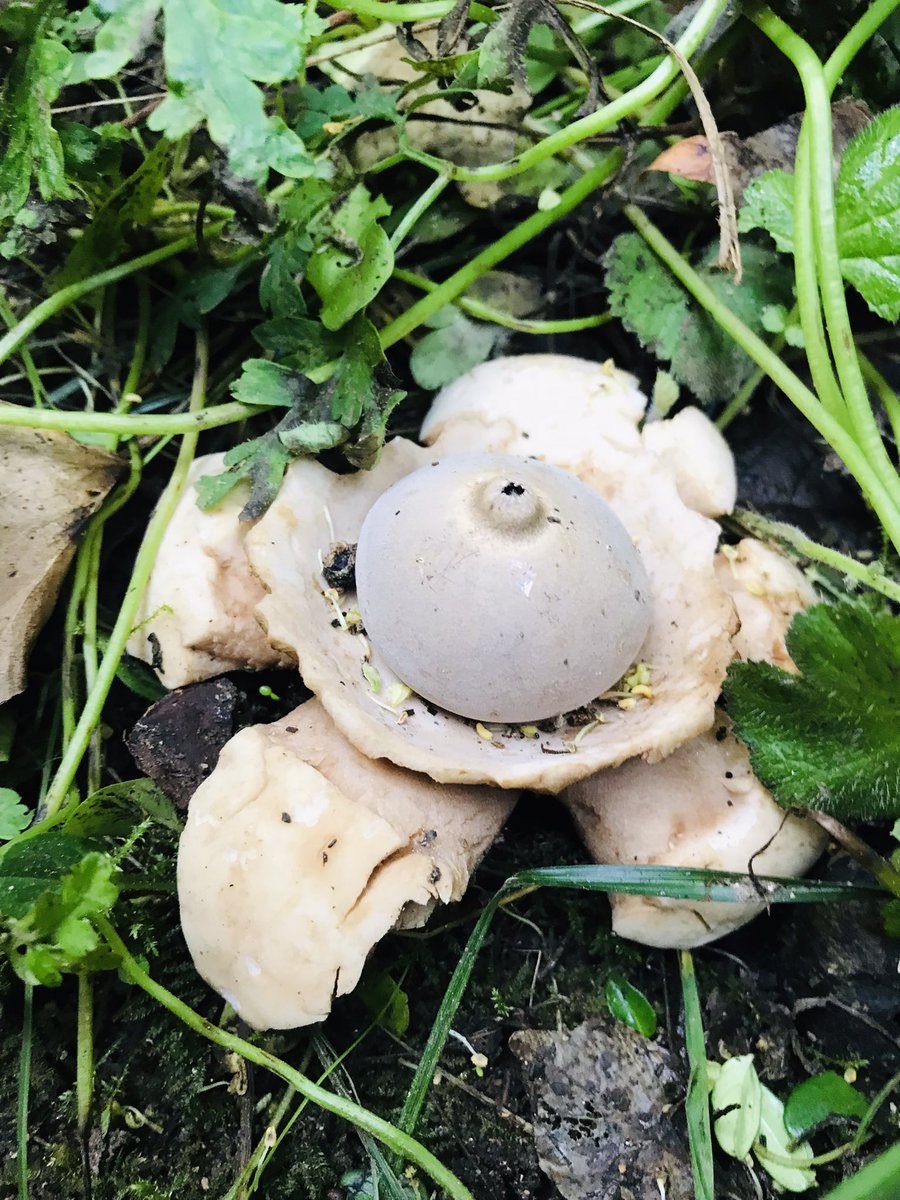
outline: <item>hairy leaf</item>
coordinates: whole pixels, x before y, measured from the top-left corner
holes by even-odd
[[[879,115],[852,140],[842,158],[835,195],[837,231],[843,276],[859,291],[871,309],[886,321],[894,322],[900,318],[900,105]]]
[[[753,768],[783,807],[815,807],[842,819],[898,816],[900,808],[900,620],[887,611],[873,608],[865,601],[846,599],[832,605],[821,604],[793,617],[786,644],[800,674],[793,675],[764,662],[732,663],[724,688],[737,733],[749,745]]]
[[[793,252],[793,177],[782,170],[776,169],[767,172],[749,184],[744,194],[744,203],[739,213],[738,228],[741,233],[762,228],[771,235],[778,250],[789,253]]]
[[[703,403],[719,403],[728,400],[754,369],[751,360],[687,294],[637,233],[617,236],[605,259],[611,311],[660,359],[671,362],[671,374]],[[713,265],[715,250],[709,252],[697,270],[721,301],[758,333],[763,331],[762,312],[767,306],[779,303],[791,306],[792,292],[790,273],[772,252],[749,244],[743,248],[744,279],[740,285]]]
[[[432,390],[445,386],[466,372],[489,358],[503,332],[496,326],[470,320],[456,310],[451,310],[456,314],[452,320],[422,337],[413,350],[410,360],[410,368],[414,379],[421,387]]]

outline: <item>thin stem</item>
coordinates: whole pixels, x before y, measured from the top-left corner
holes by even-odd
[[[886,576],[879,564],[867,565],[830,547],[825,546],[809,538],[794,526],[768,519],[747,510],[736,510],[733,515],[734,520],[755,536],[784,543],[803,557],[821,563],[900,604],[900,583]]]
[[[679,955],[680,970],[684,1003],[684,1019],[685,1041],[690,1069],[690,1078],[687,1101],[687,1118],[696,1200],[715,1200],[709,1098],[710,1090],[702,1015],[693,960],[690,951],[682,950]]]
[[[819,810],[809,810],[809,816],[818,824],[860,865],[875,878],[878,883],[896,897],[900,898],[900,874],[891,863],[876,852],[864,841],[831,815]]]
[[[658,256],[723,330],[758,364],[840,456],[860,486],[895,546],[900,550],[900,508],[850,433],[829,414],[814,395],[778,356],[726,306],[641,210],[630,204],[623,207],[623,212]]]
[[[138,317],[136,338],[130,366],[123,385],[119,411],[127,411],[127,398],[137,392],[146,356],[149,336],[150,312],[150,298],[148,281],[144,275],[139,275],[136,280],[138,301]]]
[[[134,623],[163,536],[185,486],[188,472],[196,450],[198,435],[196,430],[184,436],[170,480],[153,513],[135,563],[130,581],[97,673],[96,684],[87,697],[72,739],[66,750],[43,804],[42,820],[52,819],[62,807],[90,742],[91,735],[99,723],[105,702]],[[199,414],[205,401],[208,366],[208,343],[204,332],[197,334],[197,359],[190,403],[190,414]]]
[[[621,150],[614,150],[607,155],[604,160],[562,193],[556,206],[548,211],[536,211],[493,244],[474,257],[446,280],[382,329],[379,335],[382,347],[386,349],[407,336],[441,308],[452,302],[479,278],[561,218],[565,216],[610,178],[624,159]]]
[[[401,219],[390,238],[391,248],[396,251],[403,241],[419,220],[437,199],[449,184],[450,178],[448,173],[444,172],[437,175],[430,185],[420,194]]]
[[[81,971],[78,975],[78,1001],[76,1070],[77,1123],[79,1134],[82,1139],[86,1138],[92,1107],[94,1079],[93,1008],[93,977],[89,972]]]
[[[438,1160],[418,1142],[390,1123],[358,1105],[321,1087],[295,1069],[260,1047],[207,1021],[151,977],[136,960],[107,918],[97,917],[96,924],[108,944],[121,960],[121,968],[130,980],[198,1034],[278,1076],[322,1109],[332,1113],[370,1134],[394,1152],[416,1165],[454,1200],[475,1200],[470,1191]]]
[[[538,335],[575,332],[604,325],[613,318],[610,312],[586,317],[557,320],[546,320],[515,317],[480,301],[460,296],[454,302],[461,310],[476,319],[501,326],[522,333]],[[433,292],[441,285],[409,270],[395,268],[392,277],[428,293]]]
[[[735,520],[757,538],[780,541],[816,563],[821,563],[877,592],[891,600],[900,601],[900,584],[886,575],[879,564],[869,566],[855,558],[811,539],[794,526],[780,521],[770,521],[754,512],[738,509],[733,514]]]
[[[409,150],[384,162],[389,162],[406,157],[422,163],[437,171],[449,170],[455,180],[471,182],[499,181],[516,176],[537,166],[554,155],[561,154],[580,142],[607,132],[624,119],[633,116],[644,106],[656,98],[678,75],[680,66],[672,56],[668,56],[645,81],[595,112],[588,115],[549,135],[536,145],[524,151],[511,161],[477,168],[465,168],[427,154]],[[715,22],[727,9],[729,0],[703,0],[676,46],[683,58],[690,58],[705,38]]]
[[[94,291],[195,247],[196,241],[192,234],[141,256],[95,274],[59,290],[37,305],[18,322],[0,341],[0,365],[4,362],[44,323],[84,296]],[[207,231],[207,236],[213,236],[215,227]]]
[[[884,409],[891,427],[896,447],[900,447],[900,400],[885,378],[868,358],[858,351],[860,362],[864,377],[877,395]]]
[[[46,400],[46,393],[41,376],[30,352],[27,347],[23,347],[20,355],[25,375],[31,387],[35,406],[41,408]],[[0,317],[10,330],[14,328],[16,324],[15,314],[2,289],[0,289]]]
[[[196,433],[243,421],[264,411],[264,407],[247,405],[237,402],[228,402],[200,412],[191,411],[175,414],[133,414],[102,412],[71,412],[55,410],[36,410],[11,406],[0,406],[0,426],[7,426],[62,430],[71,434],[96,433],[108,433],[126,437],[169,437],[173,435]]]
[[[748,378],[716,420],[715,424],[720,431],[724,431],[738,415],[744,411],[762,380],[766,377],[766,372],[758,366]],[[770,347],[772,354],[779,355],[785,344],[785,336],[782,332],[774,338]]]
[[[29,1200],[28,1175],[28,1117],[33,1035],[33,985],[27,982],[24,988],[22,1033],[20,1049],[17,1095],[17,1108],[16,1131],[18,1200]]]
[[[847,424],[848,416],[844,399],[834,373],[824,327],[816,268],[812,206],[813,183],[809,147],[809,129],[804,123],[798,139],[793,180],[794,242],[793,249],[797,303],[807,359],[814,386],[822,405],[837,419]]]
[[[868,397],[856,353],[847,307],[838,245],[833,175],[832,120],[830,97],[822,64],[811,47],[770,10],[763,9],[753,15],[754,22],[792,63],[799,74],[806,102],[803,129],[808,128],[816,259],[823,309],[833,356],[849,416],[856,433],[856,441],[885,490],[900,508],[900,479],[883,443]]]
[[[860,17],[844,36],[824,65],[826,83],[830,95],[833,92],[850,63],[863,47],[900,4],[900,0],[872,0],[864,10]]]

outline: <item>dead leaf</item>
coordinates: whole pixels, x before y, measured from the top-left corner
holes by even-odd
[[[664,1046],[609,1018],[594,1018],[569,1031],[553,1032],[526,1030],[512,1035],[509,1046],[521,1063],[532,1102],[536,1146],[541,1168],[567,1200],[660,1200],[692,1200],[690,1164],[686,1144],[673,1119],[673,1110],[683,1097],[685,1085]]]
[[[740,204],[744,190],[751,181],[771,169],[793,170],[798,136],[803,114],[792,115],[782,122],[747,138],[728,132],[720,134],[724,157],[731,179],[736,204]],[[706,137],[700,135],[683,139],[665,150],[654,160],[648,169],[666,172],[692,181],[710,183],[715,182],[713,157]],[[865,102],[852,99],[836,102],[832,107],[834,170],[836,174],[843,153],[850,141],[873,117]]]
[[[78,443],[63,433],[0,426],[0,591],[0,704],[19,693],[25,686],[27,658],[34,640],[53,607],[85,521],[98,509],[119,475],[122,461],[115,456]]]

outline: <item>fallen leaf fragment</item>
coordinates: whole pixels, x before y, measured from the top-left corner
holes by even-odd
[[[740,203],[743,191],[751,181],[771,169],[793,170],[802,114],[793,114],[784,121],[746,138],[727,131],[721,135],[725,164],[730,174],[736,203]],[[649,169],[668,173],[696,182],[711,183],[715,182],[713,157],[706,136],[700,135],[683,139],[663,151],[651,164]],[[872,120],[872,114],[864,102],[850,99],[835,103],[832,108],[833,153],[835,175],[844,150],[855,135]]]
[[[627,1200],[688,1200],[693,1195],[687,1149],[671,1112],[684,1086],[669,1051],[616,1021],[596,1017],[573,1029],[556,1032],[526,1030],[513,1034],[509,1046],[521,1063],[532,1104],[536,1146],[542,1171],[552,1180],[565,1200]]]
[[[84,523],[99,507],[119,476],[120,460],[112,454],[79,444],[65,434],[35,429],[0,427],[0,477],[3,481],[0,506],[0,704],[25,688],[27,660],[32,645],[53,607]]]

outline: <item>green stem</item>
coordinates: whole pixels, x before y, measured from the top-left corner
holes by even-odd
[[[755,536],[763,539],[777,541],[788,545],[803,557],[823,564],[900,604],[900,583],[887,577],[880,565],[866,565],[851,557],[814,541],[792,525],[771,520],[746,510],[734,510],[733,519]]]
[[[417,1166],[454,1200],[475,1200],[470,1191],[437,1159],[418,1142],[390,1123],[358,1105],[321,1087],[295,1069],[260,1047],[207,1021],[151,977],[140,965],[107,919],[99,916],[95,923],[110,947],[119,956],[124,974],[134,983],[190,1028],[213,1043],[233,1052],[278,1076],[319,1107],[349,1122],[373,1136],[394,1152]]]
[[[840,456],[863,491],[894,545],[900,550],[900,508],[850,433],[829,414],[814,395],[777,355],[725,305],[640,209],[630,204],[623,207],[623,212],[657,255],[716,322],[766,373]]]
[[[91,412],[71,412],[55,410],[36,410],[11,406],[0,406],[0,426],[9,426],[59,430],[73,434],[94,433],[107,433],[125,437],[167,437],[180,434],[196,434],[203,431],[243,421],[264,411],[263,407],[231,402],[200,412],[189,411],[177,414],[138,414]]]
[[[687,1118],[696,1200],[715,1200],[709,1098],[710,1090],[702,1015],[693,960],[690,951],[682,950],[679,955],[680,970],[684,1003],[684,1027],[686,1048],[691,1072],[686,1105]]]
[[[30,352],[27,347],[23,347],[20,355],[25,375],[31,387],[35,406],[41,408],[46,399],[46,393],[41,376]],[[16,322],[15,314],[4,293],[0,289],[0,317],[10,331],[15,328]]]
[[[738,415],[742,413],[748,405],[757,388],[765,377],[766,373],[761,367],[757,367],[741,387],[714,423],[720,431],[724,431]],[[774,338],[770,347],[772,354],[779,355],[785,344],[785,336],[783,332]]]
[[[390,238],[390,243],[392,248],[395,252],[408,234],[428,209],[437,199],[449,184],[450,175],[444,172],[437,175],[430,185],[420,194],[401,219]]]
[[[53,819],[62,807],[100,719],[105,702],[134,623],[163,536],[185,486],[188,472],[196,450],[198,433],[194,431],[184,436],[171,477],[152,515],[113,629],[97,673],[96,683],[87,698],[71,741],[65,752],[43,804],[42,820]],[[208,369],[208,344],[204,333],[197,335],[197,359],[190,404],[191,414],[197,414],[204,404]]]
[[[141,256],[95,274],[59,290],[37,305],[0,339],[0,365],[4,362],[44,323],[87,294],[166,260],[194,247],[196,243],[192,234]],[[208,236],[213,236],[215,229],[208,230]]]
[[[808,129],[812,183],[811,194],[818,279],[831,349],[849,416],[855,430],[857,443],[886,491],[900,509],[900,480],[884,445],[869,401],[856,352],[846,302],[838,245],[833,176],[832,119],[829,92],[822,63],[812,48],[769,9],[763,9],[753,15],[754,22],[792,63],[800,76],[806,103],[803,127]]]
[[[82,1139],[86,1137],[92,1109],[94,1076],[93,1013],[93,977],[89,972],[81,971],[78,975],[78,1001],[76,1070],[77,1123],[79,1134]]]
[[[900,449],[900,400],[884,377],[867,357],[858,351],[864,377],[877,395],[884,409],[892,430],[895,444]]]
[[[866,8],[858,20],[848,31],[826,62],[824,68],[829,95],[833,92],[847,68],[857,54],[900,4],[900,0],[873,0]]]
[[[342,0],[325,0],[329,7],[350,12],[355,16],[368,18],[384,22],[402,22],[441,19],[453,9],[453,0],[422,0],[422,2],[398,3],[391,0],[350,0],[346,3]],[[475,9],[483,10],[483,6],[474,4],[470,6],[470,13]],[[489,9],[491,20],[495,19],[495,14]]]
[[[16,1141],[17,1149],[17,1176],[19,1200],[29,1200],[28,1175],[28,1120],[33,1034],[33,985],[27,982],[24,987],[22,1033],[20,1049],[17,1094]]]
[[[136,279],[138,303],[138,318],[134,349],[129,369],[122,387],[122,398],[119,405],[119,411],[127,411],[127,398],[137,393],[145,360],[149,337],[150,311],[150,298],[148,281],[144,275],[139,275]]]
[[[609,153],[604,160],[561,194],[558,205],[547,211],[536,211],[493,244],[474,257],[456,272],[381,330],[379,335],[382,347],[386,349],[407,336],[441,308],[452,302],[479,278],[571,211],[611,177],[623,160],[623,153],[617,149]]]
[[[454,302],[460,309],[474,318],[519,332],[538,335],[575,332],[604,325],[611,320],[611,313],[605,313],[587,317],[558,320],[547,320],[518,318],[484,303],[461,296]],[[409,270],[394,268],[393,277],[430,294],[441,285]]]
[[[631,117],[660,94],[678,76],[679,68],[675,59],[669,55],[646,80],[609,104],[550,135],[509,162],[474,168],[466,168],[420,152],[409,151],[400,157],[409,157],[439,172],[449,171],[453,179],[468,182],[500,181],[533,169],[552,156],[563,153],[580,142],[607,132],[624,119]],[[690,58],[705,38],[715,22],[727,9],[729,0],[703,0],[676,45],[683,57]]]
[[[823,406],[837,419],[846,425],[848,421],[846,406],[833,370],[824,327],[816,268],[812,194],[813,184],[808,142],[809,128],[804,124],[799,135],[793,176],[795,289],[806,354],[814,387]]]

